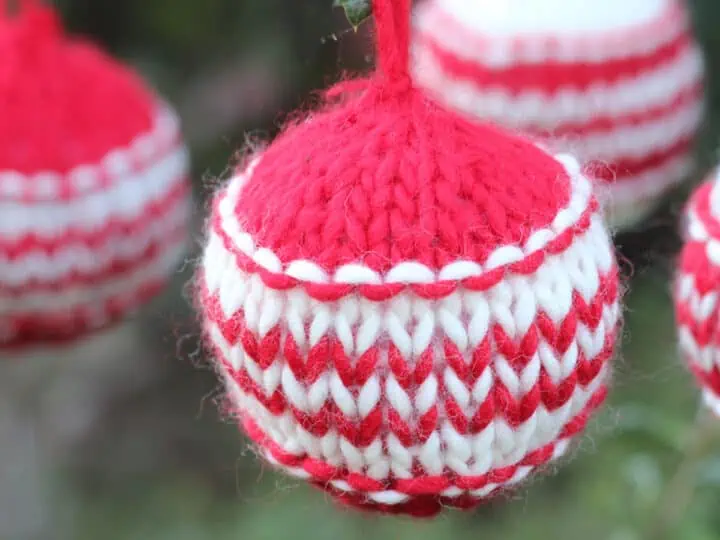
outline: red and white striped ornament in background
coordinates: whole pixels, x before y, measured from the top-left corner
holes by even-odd
[[[607,0],[596,2],[557,0],[426,0],[417,7],[412,67],[414,80],[439,101],[475,118],[498,123],[537,137],[552,149],[573,152],[597,180],[598,193],[607,210],[611,225],[620,230],[633,227],[652,212],[664,195],[693,171],[693,145],[703,114],[703,58],[695,41],[685,4],[678,0]]]
[[[184,253],[190,205],[187,152],[183,144],[176,115],[134,73],[87,42],[64,35],[56,12],[38,0],[21,0],[16,13],[0,12],[0,203],[0,346],[70,339],[121,318],[142,305],[161,289]]]
[[[720,417],[720,170],[716,170],[707,181],[698,188],[692,196],[685,211],[684,238],[685,242],[679,261],[674,292],[676,319],[679,331],[680,350],[702,389],[704,402]]]
[[[268,461],[291,475],[313,482],[347,504],[377,511],[429,516],[448,506],[469,508],[516,484],[565,452],[604,398],[620,319],[618,274],[612,246],[590,184],[572,157],[550,155],[528,140],[493,127],[469,121],[430,100],[412,84],[408,75],[410,0],[374,0],[380,69],[368,81],[348,81],[329,93],[339,101],[286,128],[274,143],[254,157],[216,196],[198,279],[199,299],[207,337],[227,388],[229,406]]]

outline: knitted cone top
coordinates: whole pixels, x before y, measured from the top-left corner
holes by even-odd
[[[120,317],[149,299],[165,281],[182,252],[188,215],[187,158],[174,114],[148,90],[136,76],[91,45],[63,36],[55,13],[48,7],[24,0],[17,15],[0,14],[0,139],[0,344],[7,346],[29,342],[72,338]]]
[[[288,128],[227,184],[216,197],[198,283],[205,328],[227,386],[229,401],[245,429],[269,461],[290,474],[317,484],[347,504],[387,512],[432,516],[444,505],[469,508],[505,487],[521,481],[540,466],[562,454],[603,400],[618,324],[618,279],[612,248],[589,185],[570,156],[552,156],[526,140],[488,126],[473,124],[429,101],[413,87],[406,72],[410,0],[374,0],[381,67],[371,80],[351,82],[332,94],[347,92],[344,98]]]
[[[705,402],[716,414],[720,415],[720,305],[717,300],[720,295],[720,171],[716,170],[710,179],[697,189],[690,200],[685,213],[686,224],[685,243],[681,254],[674,294],[680,349],[702,389]]]
[[[649,214],[664,194],[691,172],[693,142],[703,114],[702,85],[703,62],[683,3],[678,0],[634,0],[630,9],[627,0],[606,0],[599,2],[571,2],[564,0],[523,0],[522,5],[508,0],[427,0],[417,8],[412,72],[416,82],[442,103],[465,114],[518,129],[543,140],[549,146],[574,152],[598,181],[602,203],[606,204],[611,224],[620,229],[627,229]]]

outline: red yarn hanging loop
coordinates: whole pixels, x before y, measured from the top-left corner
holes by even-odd
[[[411,0],[372,0],[376,34],[377,64],[375,76],[340,81],[322,93],[325,103],[337,103],[347,99],[360,96],[368,90],[372,90],[365,94],[365,99],[373,100],[401,94],[412,87],[409,71],[410,24]]]
[[[409,80],[408,69],[409,56],[410,22],[411,0],[373,0],[373,10],[375,18],[378,62],[378,71],[383,73],[388,80],[394,82],[400,82],[404,80]]]

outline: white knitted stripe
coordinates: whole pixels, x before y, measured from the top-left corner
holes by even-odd
[[[703,118],[704,104],[700,99],[677,109],[668,115],[651,121],[615,129],[606,133],[575,136],[571,138],[556,140],[575,155],[592,159],[611,162],[627,158],[639,158],[644,157],[654,152],[664,151],[679,142],[693,136],[697,131]]]
[[[113,183],[118,179],[123,180],[133,173],[138,163],[150,163],[165,155],[167,149],[177,144],[179,136],[179,121],[176,115],[168,106],[161,104],[157,107],[153,125],[150,131],[139,135],[126,147],[112,150],[98,164],[82,164],[64,175],[51,171],[42,172],[27,176],[15,171],[0,171],[0,199],[4,200],[19,199],[25,197],[32,199],[43,199],[51,202],[58,199],[64,185],[69,181],[73,192],[88,195],[91,191],[108,189],[104,184],[108,176]]]
[[[695,287],[695,278],[692,274],[680,273],[676,283],[676,302],[686,305],[689,309],[692,317],[694,326],[699,326],[717,311],[719,294],[716,290],[703,295]],[[679,342],[680,348],[686,356],[708,373],[715,366],[720,367],[720,357],[717,345],[720,345],[720,339],[717,343],[713,342],[707,345],[701,345],[696,342],[691,329],[684,324],[679,326]]]
[[[427,0],[415,10],[414,24],[417,31],[432,35],[448,51],[461,58],[479,61],[495,67],[503,67],[520,63],[537,63],[553,60],[565,62],[589,62],[600,63],[614,59],[649,54],[689,30],[688,20],[681,11],[671,12],[678,7],[674,0],[636,0],[630,10],[623,0],[610,0],[611,6],[606,2],[569,2],[565,0],[525,0],[522,5],[494,0],[469,1],[463,0]]]
[[[698,327],[717,311],[720,294],[716,290],[703,295],[696,289],[694,275],[681,272],[676,281],[675,294],[675,303],[687,306],[693,319],[692,326]],[[699,344],[695,339],[692,329],[687,323],[678,324],[678,346],[683,357],[694,366],[707,373],[716,368],[720,368],[720,342],[716,340],[704,345]],[[707,386],[702,386],[702,394],[704,403],[715,414],[720,416],[720,398],[713,389]]]
[[[259,160],[255,161],[243,174],[231,180],[221,196],[218,209],[222,231],[231,239],[233,246],[261,267],[274,273],[281,273],[307,282],[322,283],[378,284],[387,283],[432,283],[439,280],[458,280],[482,275],[489,270],[523,260],[531,254],[544,249],[550,242],[575,225],[588,208],[592,200],[592,185],[581,173],[577,160],[566,154],[556,155],[557,160],[564,165],[570,178],[572,192],[568,206],[558,212],[549,227],[535,231],[522,247],[513,244],[496,247],[483,265],[473,261],[457,261],[446,266],[437,272],[420,263],[412,261],[400,263],[383,275],[360,263],[350,263],[337,268],[331,276],[317,264],[309,260],[295,260],[285,264],[270,250],[256,245],[252,235],[244,231],[235,213],[235,208],[243,187]],[[206,254],[203,270],[210,276],[216,276],[217,261],[210,260]],[[611,257],[605,261],[607,268],[611,263]]]
[[[264,370],[245,352],[242,343],[229,344],[212,321],[208,327],[211,339],[234,369],[243,371],[270,397],[278,388],[296,410],[316,414],[329,399],[349,418],[362,419],[379,404],[392,407],[408,423],[434,405],[440,406],[441,428],[420,446],[406,449],[392,433],[362,450],[351,445],[334,430],[320,439],[303,430],[289,412],[276,418],[254,399],[230,385],[236,404],[260,425],[276,443],[290,453],[308,455],[382,480],[390,476],[410,479],[412,458],[418,459],[428,474],[441,474],[447,467],[462,475],[480,475],[496,468],[516,464],[531,452],[555,441],[568,422],[584,409],[592,395],[606,379],[606,369],[586,388],[576,387],[570,400],[561,408],[550,413],[542,405],[528,421],[513,429],[501,417],[495,418],[487,428],[475,435],[460,435],[445,416],[440,393],[440,383],[469,417],[488,396],[493,386],[501,382],[517,399],[535,387],[542,368],[556,385],[575,371],[580,353],[590,360],[602,352],[608,334],[614,332],[619,315],[618,303],[604,307],[601,321],[595,331],[579,323],[573,343],[562,357],[541,337],[537,353],[519,373],[494,345],[491,365],[468,390],[449,366],[438,362],[434,371],[411,396],[401,386],[387,366],[388,339],[411,364],[428,348],[434,349],[436,358],[443,358],[442,344],[447,338],[466,359],[488,337],[492,342],[491,328],[499,324],[511,339],[517,340],[526,334],[541,310],[558,326],[573,310],[573,291],[590,301],[600,293],[599,275],[606,275],[613,265],[612,248],[599,216],[595,215],[589,230],[575,238],[571,246],[561,254],[549,256],[533,276],[511,275],[490,290],[481,292],[461,290],[434,302],[406,292],[382,304],[354,296],[334,302],[319,302],[309,297],[301,287],[281,292],[266,287],[258,275],[248,275],[238,270],[220,238],[211,233],[203,266],[207,290],[218,297],[227,320],[241,312],[247,329],[260,338],[279,325],[283,336],[291,335],[303,354],[327,335],[335,336],[351,358],[357,358],[373,346],[381,347],[381,364],[354,398],[333,369],[326,371],[309,387],[298,381],[280,352],[274,364]]]
[[[718,396],[712,392],[706,389],[707,390],[703,390],[702,396],[705,404],[716,416],[720,417],[720,396]]]
[[[0,197],[0,236],[7,242],[31,233],[43,238],[52,238],[71,228],[80,231],[91,231],[103,227],[110,219],[133,220],[140,218],[144,209],[151,203],[161,199],[185,180],[188,172],[189,161],[187,149],[181,146],[162,157],[159,161],[142,171],[135,171],[125,178],[116,180],[107,189],[91,191],[85,195],[68,201],[56,200],[24,202]]]
[[[487,450],[489,435],[493,428],[488,427],[485,432],[474,437],[463,437],[470,440],[469,445],[461,450],[457,440],[453,441],[454,429],[447,421],[442,429],[453,444],[442,455],[429,456],[428,445],[433,452],[437,447],[437,439],[432,438],[423,447],[407,448],[401,445],[395,436],[389,435],[384,438],[388,451],[386,455],[379,455],[382,451],[382,441],[376,442],[363,449],[353,447],[334,431],[321,438],[314,437],[296,424],[288,412],[281,417],[275,417],[253,398],[242,393],[230,379],[226,378],[231,400],[243,411],[254,419],[266,432],[270,438],[287,452],[292,453],[288,448],[297,448],[298,455],[305,454],[304,445],[325,450],[323,459],[334,459],[327,449],[334,449],[338,457],[335,461],[342,466],[343,460],[356,463],[356,472],[364,473],[379,481],[386,480],[391,472],[394,478],[412,478],[412,473],[408,467],[407,461],[418,455],[424,455],[424,465],[438,471],[453,470],[458,474],[476,475],[475,470],[480,471],[487,467],[481,466],[471,468],[454,458],[453,453],[472,454],[481,458],[480,462],[485,465],[493,459],[493,455],[483,455]],[[513,477],[502,483],[490,483],[479,489],[464,490],[453,486],[440,494],[444,497],[458,497],[466,494],[478,498],[484,498],[499,490],[508,488],[526,479],[533,470],[532,466],[519,466]],[[363,493],[369,500],[381,504],[400,504],[410,499],[410,495],[392,490]],[[270,452],[263,452],[266,459],[292,476],[306,480],[312,480],[310,474],[302,468],[285,466],[277,462]],[[563,439],[557,441],[551,460],[556,460],[567,452],[570,440]],[[333,480],[328,483],[338,491],[353,492],[353,488],[343,480]],[[433,460],[444,459],[442,470],[439,463],[433,466]],[[284,433],[294,431],[295,440],[288,438]],[[273,426],[278,423],[282,425],[282,432]],[[505,424],[499,432],[510,431]],[[604,380],[607,374],[603,373],[597,381]],[[538,411],[538,416],[543,416],[544,411]],[[462,441],[462,445],[467,445],[468,441]]]
[[[589,89],[568,89],[551,95],[537,90],[529,90],[520,94],[514,94],[500,87],[481,88],[471,81],[453,78],[446,73],[442,65],[430,49],[420,42],[413,45],[413,60],[412,67],[415,81],[438,99],[466,114],[520,129],[534,127],[551,129],[562,123],[583,123],[602,116],[619,117],[666,105],[683,92],[696,86],[703,76],[703,59],[700,50],[695,47],[689,48],[674,61],[657,70],[641,74],[634,78],[613,84],[597,85]]]
[[[462,476],[478,476],[497,469],[517,464],[533,451],[556,441],[567,424],[583,411],[592,396],[609,378],[609,369],[606,365],[586,388],[577,387],[566,404],[555,411],[548,411],[542,404],[524,424],[514,428],[498,416],[478,434],[460,434],[446,417],[442,401],[429,401],[437,399],[437,388],[440,383],[449,384],[454,399],[466,397],[469,406],[463,407],[471,416],[492,386],[494,377],[502,377],[501,373],[493,374],[491,368],[479,379],[471,391],[459,383],[455,374],[447,367],[427,379],[421,390],[413,397],[404,392],[392,375],[383,381],[378,377],[371,378],[361,390],[356,403],[335,372],[327,372],[308,390],[297,384],[288,367],[280,365],[266,370],[262,377],[265,384],[278,378],[282,392],[292,391],[303,398],[290,401],[296,406],[296,401],[315,402],[318,410],[326,400],[332,400],[337,406],[354,412],[349,416],[359,421],[385,399],[395,410],[413,417],[426,411],[420,407],[438,406],[440,415],[439,428],[422,444],[406,448],[394,434],[387,432],[364,448],[355,447],[332,427],[324,437],[317,437],[305,430],[288,409],[279,415],[274,415],[252,396],[243,392],[227,371],[223,373],[231,401],[236,408],[254,420],[275,444],[291,455],[314,457],[333,466],[365,474],[377,480],[412,477],[411,465],[414,459],[418,459],[429,475],[441,475],[447,468]],[[230,349],[234,357],[245,357],[241,368],[251,373],[248,357],[236,347]],[[211,335],[221,349],[226,346],[217,327],[210,325]],[[540,366],[534,365],[515,377],[528,380]],[[612,309],[606,309],[605,316],[610,320]]]
[[[708,263],[713,265],[720,266],[720,238],[713,236],[706,226],[704,222],[699,216],[691,202],[685,213],[686,219],[686,241],[693,241],[705,244],[705,253],[708,259]],[[710,198],[710,210],[714,220],[720,219],[720,189],[716,179]]]
[[[452,16],[477,31],[480,35],[489,34],[494,36],[531,34],[564,36],[573,35],[599,34],[637,28],[659,18],[665,11],[670,3],[666,0],[634,0],[632,11],[628,9],[627,0],[606,0],[600,4],[596,3],[567,2],[566,0],[524,0],[522,4],[492,0],[475,0],[471,3],[464,0],[435,0],[438,9]]]
[[[130,271],[126,274],[97,283],[83,284],[65,288],[61,291],[37,292],[15,297],[0,296],[0,317],[18,314],[36,313],[40,314],[73,309],[77,307],[86,307],[98,310],[92,320],[101,326],[107,316],[104,312],[104,302],[119,297],[130,297],[147,284],[163,281],[169,278],[187,248],[187,239],[183,237],[166,241],[161,251],[149,262]]]
[[[190,202],[188,198],[181,198],[163,215],[151,221],[137,234],[131,235],[122,232],[104,237],[101,245],[87,245],[83,243],[67,243],[60,246],[51,253],[42,250],[32,251],[11,259],[7,255],[0,252],[0,285],[11,287],[20,286],[30,281],[55,282],[74,272],[91,273],[100,271],[114,262],[134,259],[155,243],[161,242],[188,222],[190,211]],[[0,289],[0,299],[4,298]]]

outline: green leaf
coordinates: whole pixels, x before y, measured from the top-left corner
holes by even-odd
[[[356,32],[359,26],[367,19],[372,15],[372,9],[370,0],[334,0],[333,7],[340,7],[344,9],[347,20],[351,24]]]

